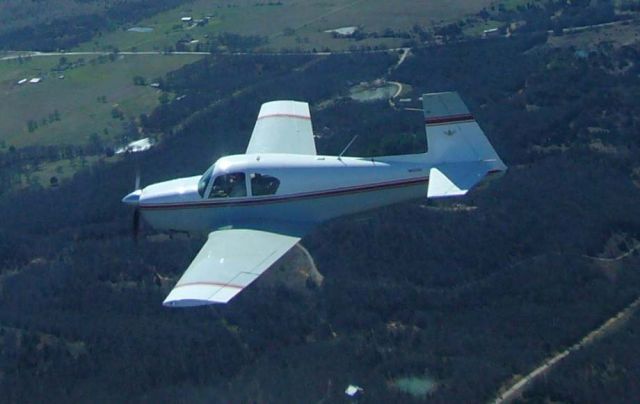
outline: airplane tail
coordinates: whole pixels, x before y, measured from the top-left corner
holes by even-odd
[[[429,198],[453,196],[466,194],[471,188],[486,177],[504,173],[507,168],[494,149],[460,97],[456,92],[423,94],[423,106],[428,149],[427,158],[433,165],[430,172],[428,194]]]

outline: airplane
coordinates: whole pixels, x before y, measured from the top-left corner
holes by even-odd
[[[245,154],[231,155],[220,158],[201,175],[156,183],[130,193],[121,200],[126,204],[134,206],[134,226],[136,233],[140,216],[151,226],[161,230],[208,233],[207,241],[162,304],[168,307],[188,307],[227,302],[254,281],[316,226],[329,219],[412,200],[461,196],[478,184],[503,175],[507,169],[457,92],[425,93],[422,98],[428,150],[423,153],[392,156],[358,157],[317,155],[308,103],[296,101],[274,101],[265,103],[261,107]]]

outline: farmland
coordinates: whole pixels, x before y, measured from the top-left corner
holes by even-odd
[[[115,55],[98,57],[30,58],[0,62],[0,91],[4,100],[0,105],[0,142],[6,146],[20,147],[37,145],[83,144],[89,140],[92,134],[96,133],[108,142],[115,141],[122,131],[123,124],[143,113],[152,110],[159,102],[160,91],[147,85],[134,85],[133,77],[140,76],[148,83],[185,64],[197,60],[199,56],[177,55],[166,56],[160,55],[130,56]],[[21,79],[39,77],[43,80],[36,84],[17,84]]]
[[[131,32],[124,29],[103,34],[92,41],[79,46],[83,50],[101,50],[117,48],[121,50],[160,50],[174,45],[179,40],[197,40],[203,43],[208,37],[224,32],[250,36],[259,36],[269,38],[265,47],[271,50],[292,49],[306,50],[328,48],[332,50],[343,50],[354,44],[352,40],[335,38],[323,31],[345,26],[357,26],[366,32],[382,32],[388,29],[398,32],[407,32],[415,25],[430,27],[449,22],[454,22],[499,2],[488,0],[466,0],[417,2],[410,0],[400,0],[393,2],[382,0],[337,0],[330,2],[311,0],[294,0],[283,2],[256,2],[252,1],[218,2],[196,0],[139,22],[136,26],[152,28],[153,32]],[[372,46],[399,46],[402,41],[398,38],[364,39],[359,45]],[[193,22],[180,22],[183,17],[193,17]]]

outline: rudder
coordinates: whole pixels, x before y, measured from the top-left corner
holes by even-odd
[[[497,166],[505,167],[480,127],[460,97],[457,92],[443,92],[423,94],[423,107],[428,148],[428,157],[435,164],[441,163],[475,161],[495,161]]]

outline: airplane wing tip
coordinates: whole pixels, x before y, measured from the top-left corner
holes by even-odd
[[[216,297],[217,292],[221,289],[225,289],[223,287],[219,287],[206,285],[186,285],[172,290],[163,303],[164,307],[178,308],[183,307],[194,307],[215,304],[226,303],[231,299],[224,296]]]
[[[188,308],[209,305],[215,304],[226,303],[227,302],[222,302],[209,300],[189,299],[183,299],[181,300],[173,300],[167,301],[166,299],[163,303],[163,307],[174,308]]]

